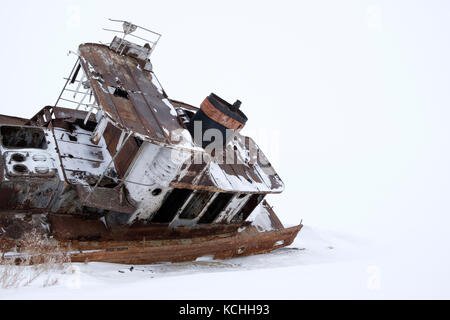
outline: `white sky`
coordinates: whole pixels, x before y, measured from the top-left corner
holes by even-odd
[[[449,119],[450,85],[449,4],[445,1],[253,1],[94,1],[9,1],[2,4],[0,23],[3,44],[0,53],[1,113],[31,118],[42,106],[54,104],[75,59],[65,54],[83,42],[109,42],[113,35],[100,29],[109,25],[107,18],[125,19],[162,33],[163,37],[152,58],[155,71],[170,97],[197,105],[213,91],[231,102],[239,98],[249,118],[247,132],[256,134],[256,139],[286,184],[286,192],[269,198],[282,221],[296,224],[302,219],[308,224],[370,236],[409,247],[419,245],[423,250],[436,244],[448,257],[449,193],[450,186]]]

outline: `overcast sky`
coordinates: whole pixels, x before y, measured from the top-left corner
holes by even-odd
[[[253,135],[286,184],[286,192],[268,198],[282,220],[293,225],[304,218],[304,223],[410,245],[412,239],[427,246],[436,243],[446,250],[448,242],[450,174],[449,170],[450,100],[449,3],[441,1],[251,1],[49,1],[9,1],[1,4],[0,23],[3,44],[0,53],[1,113],[30,118],[43,107],[54,103],[74,62],[74,57],[66,54],[83,42],[109,42],[113,35],[101,29],[111,25],[106,18],[125,19],[162,33],[162,38],[152,58],[154,69],[169,96],[198,106],[212,91],[232,102],[239,98],[250,122],[244,132]]]

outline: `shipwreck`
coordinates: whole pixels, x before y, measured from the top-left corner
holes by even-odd
[[[241,102],[230,103],[211,93],[198,107],[175,100],[167,95],[154,73],[150,57],[160,38],[160,34],[125,21],[110,20],[122,26],[117,30],[108,30],[117,33],[110,44],[92,43],[81,44],[75,54],[77,60],[55,104],[45,107],[29,120],[0,114],[0,243],[16,244],[29,230],[38,230],[68,248],[73,262],[93,261],[132,264],[191,261],[207,255],[219,259],[265,253],[291,244],[303,226],[285,228],[264,198],[269,194],[280,194],[284,189],[284,184],[270,163],[253,140],[239,133],[249,120],[241,109]]]

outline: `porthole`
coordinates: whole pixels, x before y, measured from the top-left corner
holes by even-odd
[[[26,173],[28,172],[28,168],[24,165],[20,165],[22,164],[18,165],[14,165],[13,167],[13,170],[18,173],[22,173],[20,174]]]
[[[11,159],[16,162],[23,162],[27,159],[26,158],[23,154],[17,153],[16,153],[11,156]]]
[[[159,188],[156,189],[155,188],[152,192],[152,195],[156,197],[157,196],[159,196],[162,192],[163,191]]]
[[[48,174],[50,170],[49,169],[48,167],[36,167],[35,170],[37,173],[42,174]]]

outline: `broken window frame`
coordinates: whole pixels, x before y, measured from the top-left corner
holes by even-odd
[[[20,126],[4,125],[0,125],[0,138],[2,147],[6,149],[17,150],[22,149],[26,149],[47,150],[48,146],[46,135],[44,129],[35,127]],[[16,135],[23,131],[29,130],[30,131],[34,131],[35,133],[39,133],[40,137],[40,141],[39,145],[34,144],[27,144],[23,145],[15,144],[9,144],[5,143],[5,137],[7,136],[4,131],[4,128],[18,129]]]

